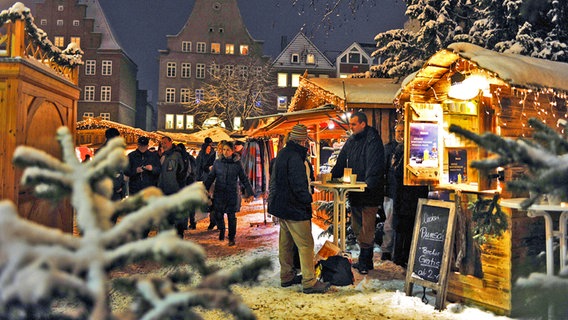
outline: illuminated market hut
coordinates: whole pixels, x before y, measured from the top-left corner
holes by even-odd
[[[406,185],[427,184],[440,193],[441,198],[456,201],[458,216],[458,230],[451,272],[449,276],[448,299],[473,303],[500,314],[513,315],[522,302],[517,300],[514,283],[521,276],[528,276],[527,272],[544,272],[530,263],[536,255],[544,250],[544,224],[541,218],[529,218],[524,211],[502,208],[508,220],[508,226],[501,237],[488,237],[486,242],[480,246],[463,236],[471,231],[472,215],[467,204],[480,198],[492,198],[496,193],[502,198],[520,197],[524,195],[513,194],[497,179],[500,175],[506,182],[525,172],[523,167],[505,167],[502,172],[483,172],[470,167],[470,161],[490,156],[486,151],[470,141],[448,132],[448,126],[455,124],[477,133],[492,132],[504,137],[530,137],[531,131],[526,120],[535,117],[554,127],[559,119],[568,117],[566,106],[568,87],[568,64],[510,54],[497,53],[468,43],[455,43],[433,55],[420,70],[405,80],[395,102],[405,111],[405,166],[404,179]]]

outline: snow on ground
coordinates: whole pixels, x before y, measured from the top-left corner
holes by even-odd
[[[264,224],[262,201],[256,201],[244,206],[238,216],[238,229],[235,247],[228,247],[227,241],[218,241],[218,230],[208,231],[207,227],[209,222],[207,218],[198,222],[197,229],[186,231],[185,238],[200,243],[208,253],[208,261],[224,268],[231,268],[239,265],[244,261],[264,256],[271,256],[275,268],[262,274],[258,284],[252,286],[236,285],[232,287],[255,313],[259,319],[396,319],[456,319],[463,320],[476,319],[511,319],[506,317],[500,317],[476,308],[455,304],[451,304],[442,312],[434,310],[435,296],[428,288],[427,292],[428,304],[421,302],[422,290],[420,286],[415,285],[416,297],[407,297],[404,292],[405,270],[389,261],[380,261],[377,247],[375,255],[375,270],[370,271],[364,278],[354,270],[355,282],[352,286],[332,287],[327,294],[306,295],[301,292],[301,285],[284,288],[280,287],[278,256],[278,225],[272,224],[269,218],[268,224]],[[156,265],[137,266],[113,274],[114,278],[131,274],[149,273],[158,274],[172,271],[171,268],[161,268]],[[118,292],[112,293],[113,309],[126,311],[129,303]],[[218,310],[203,310],[204,320],[230,319],[230,315]],[[322,229],[314,224],[313,232],[317,252],[328,238],[319,238]],[[355,258],[358,253],[356,249],[353,252]]]

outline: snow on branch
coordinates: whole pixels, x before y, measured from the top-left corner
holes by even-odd
[[[57,130],[57,138],[62,147],[63,161],[36,149],[20,146],[14,152],[14,164],[24,168],[22,184],[35,188],[36,196],[56,196],[54,201],[69,195],[76,214],[77,225],[82,235],[76,237],[35,223],[20,217],[14,204],[7,201],[0,201],[0,319],[115,319],[109,303],[110,292],[117,286],[129,288],[128,293],[137,298],[132,312],[136,319],[163,319],[168,317],[201,316],[191,308],[196,307],[225,309],[239,319],[255,319],[254,313],[229,289],[231,284],[256,281],[262,270],[271,267],[268,258],[261,258],[230,271],[207,264],[204,249],[195,243],[178,238],[172,228],[172,222],[181,216],[186,218],[188,210],[198,210],[208,203],[207,192],[202,183],[195,183],[172,195],[164,196],[159,189],[152,187],[122,201],[111,201],[112,178],[127,165],[123,138],[112,139],[96,154],[93,161],[82,163],[74,156],[73,140],[69,128],[63,127]],[[111,279],[110,272],[137,262],[154,261],[173,266],[176,271],[157,279],[129,277],[125,279]],[[157,237],[144,238],[148,229],[154,226],[160,227]],[[53,307],[61,302],[70,302],[73,310],[62,311]],[[123,216],[117,224],[112,224],[112,218]],[[190,288],[191,279],[202,280]]]

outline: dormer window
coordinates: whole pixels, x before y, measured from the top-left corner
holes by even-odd
[[[298,64],[300,63],[300,59],[299,54],[292,54],[291,57],[291,63]]]
[[[306,57],[306,64],[315,64],[315,55],[311,53],[308,53]]]
[[[209,30],[210,33],[213,33],[214,32],[214,28],[210,27]]]

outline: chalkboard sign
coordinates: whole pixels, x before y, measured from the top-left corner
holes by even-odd
[[[414,230],[413,237],[406,278],[405,289],[406,295],[412,295],[413,283],[429,288],[436,290],[437,295],[436,300],[436,309],[443,310],[447,284],[447,278],[451,255],[455,220],[455,204],[452,202],[448,202],[437,200],[419,199]]]

